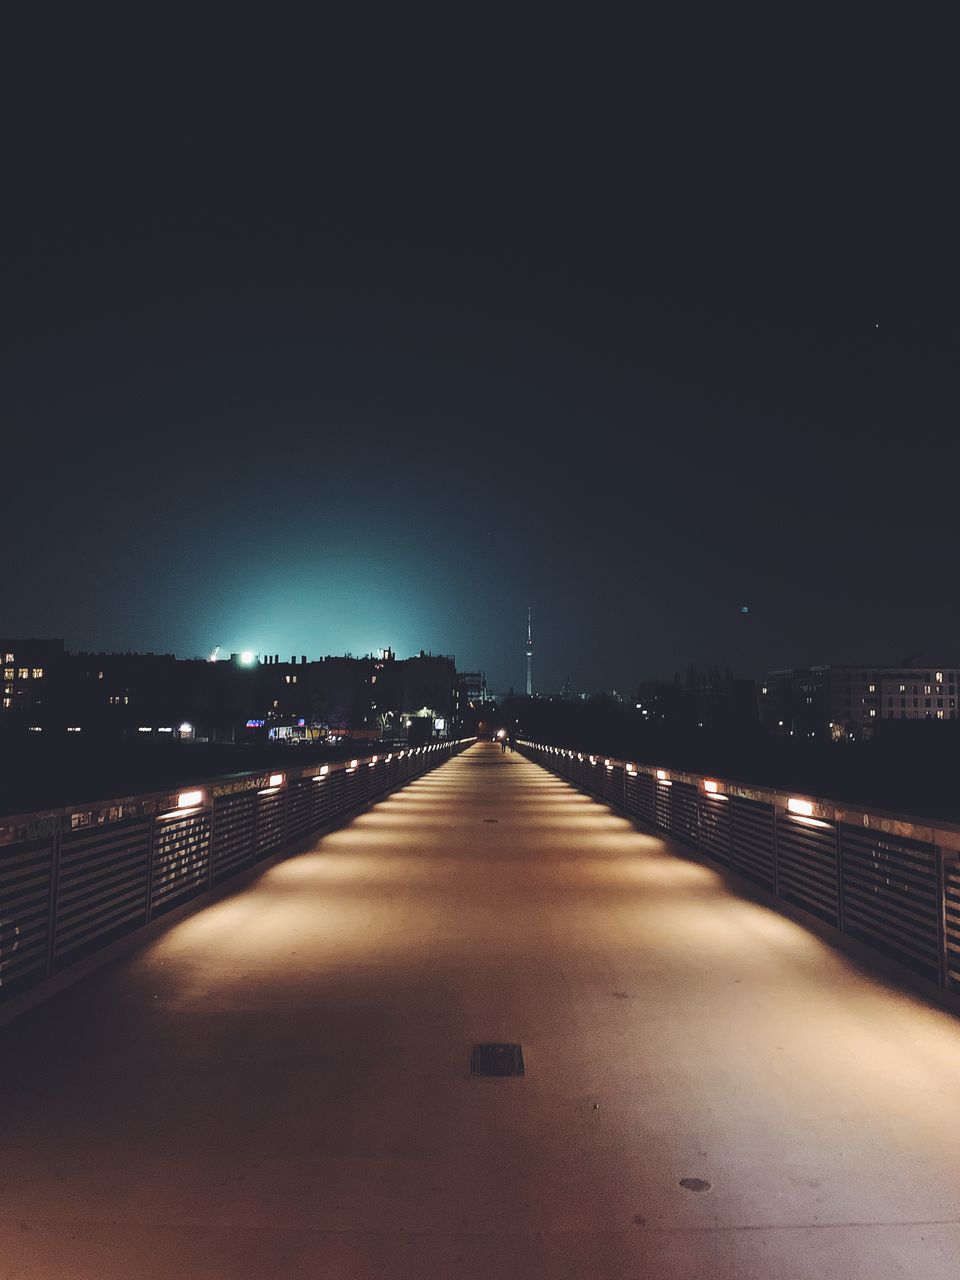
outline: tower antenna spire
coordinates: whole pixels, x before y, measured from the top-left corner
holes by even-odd
[[[526,692],[527,696],[532,696],[532,657],[533,653],[532,642],[532,613],[531,606],[528,605],[527,643],[526,650]]]

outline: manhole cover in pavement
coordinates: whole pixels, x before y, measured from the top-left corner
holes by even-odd
[[[680,1180],[679,1185],[685,1189],[695,1192],[703,1192],[711,1190],[711,1183],[701,1178],[684,1178]]]
[[[487,1043],[474,1045],[471,1056],[471,1075],[500,1077],[524,1075],[524,1067],[522,1051],[520,1044],[500,1043]]]

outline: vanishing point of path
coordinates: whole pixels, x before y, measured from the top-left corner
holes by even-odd
[[[722,879],[525,760],[480,743],[297,856],[269,868],[255,884],[173,926],[158,939],[0,1030],[0,1280],[367,1280],[549,1280],[937,1278],[960,1275],[960,1020],[875,981],[798,925],[726,891]],[[522,1043],[525,1078],[470,1078],[470,1046],[484,1040]]]

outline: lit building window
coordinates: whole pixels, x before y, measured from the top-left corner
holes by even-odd
[[[29,669],[25,667],[17,668],[19,679],[25,679],[29,678]]]
[[[906,687],[904,684],[900,684],[899,689],[900,694],[905,693]]]
[[[924,687],[924,693],[928,695],[931,693],[931,685],[927,684]]]
[[[4,659],[6,663],[10,664],[14,663],[15,659],[14,654],[10,653],[6,653]]]
[[[871,708],[869,712],[870,717],[875,717],[876,715],[876,709],[872,708]]]
[[[938,671],[936,674],[936,682],[942,683],[943,679],[943,673]]]
[[[98,679],[103,681],[104,675],[103,671],[99,671],[98,674]]]
[[[944,714],[943,710],[938,709],[936,713],[937,718],[941,720],[944,718]]]
[[[10,709],[12,705],[12,699],[9,697],[4,697],[3,700],[3,705],[2,703],[4,709]]]
[[[872,682],[868,687],[868,692],[872,693],[876,693],[876,685]]]
[[[44,672],[44,668],[32,668],[32,678],[37,679],[43,678]]]
[[[14,677],[14,668],[8,667],[4,669],[4,680],[12,680]]]

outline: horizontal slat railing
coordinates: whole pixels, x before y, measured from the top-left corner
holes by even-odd
[[[199,901],[213,888],[257,863],[331,826],[459,753],[473,738],[409,748],[350,761],[300,767],[273,774],[243,774],[205,780],[173,792],[159,792],[0,819],[0,1005],[64,972],[72,965],[194,898]]]
[[[520,750],[530,759],[617,808],[697,850],[707,858],[824,923],[945,990],[960,994],[960,826],[910,817],[688,773],[595,756],[548,744],[520,741]]]

